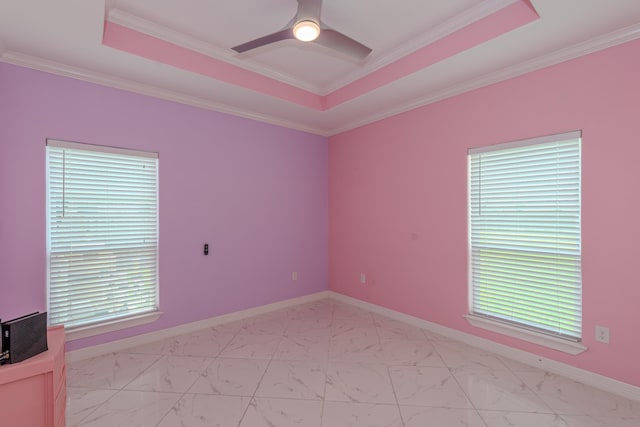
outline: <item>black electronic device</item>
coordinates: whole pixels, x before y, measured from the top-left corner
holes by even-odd
[[[0,363],[16,363],[34,356],[47,350],[47,312],[40,313],[36,312],[24,316],[1,323],[0,330],[2,337],[2,351],[0,359]]]

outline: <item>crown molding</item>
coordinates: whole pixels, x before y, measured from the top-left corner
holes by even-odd
[[[334,135],[381,120],[467,92],[517,77],[535,71],[593,53],[640,38],[640,24],[635,24],[615,31],[577,44],[503,69],[483,76],[460,83],[400,105],[378,114],[374,114],[336,129],[331,135]]]
[[[218,47],[212,44],[139,17],[119,9],[115,8],[108,11],[107,20],[112,23],[120,25],[136,31],[193,51],[228,63],[243,69],[254,72],[273,79],[318,95],[320,94],[320,88],[316,86],[292,76],[259,66],[237,59],[226,49]]]
[[[460,30],[465,27],[515,3],[522,0],[486,0],[458,14],[425,32],[420,36],[395,47],[387,54],[379,57],[373,61],[363,69],[347,74],[342,78],[331,84],[323,88],[320,95],[326,95],[333,92],[378,70],[416,51]]]
[[[11,64],[88,82],[117,89],[123,90],[191,106],[228,114],[253,120],[322,136],[330,135],[326,130],[303,125],[295,122],[279,119],[272,116],[257,113],[215,102],[150,85],[112,76],[81,68],[71,66],[13,51],[7,51],[0,55],[0,61]]]
[[[182,47],[257,73],[318,95],[324,96],[408,55],[471,24],[521,0],[486,0],[436,26],[419,37],[395,47],[390,53],[375,59],[364,67],[346,75],[330,85],[321,87],[286,74],[280,73],[265,67],[250,64],[234,58],[227,50],[177,31],[139,17],[117,8],[117,3],[107,12],[107,21],[114,23]]]
[[[105,0],[104,11],[104,18],[105,22],[107,20],[109,11],[117,7],[116,5],[117,1],[118,0]]]
[[[290,121],[278,119],[269,115],[259,114],[219,103],[140,83],[50,61],[12,51],[2,51],[3,46],[0,40],[0,61],[85,81],[197,107],[233,115],[323,136],[331,136],[384,119],[461,94],[576,58],[640,38],[640,23],[630,26],[519,64],[458,84],[385,110],[383,113],[374,114],[335,128],[317,128]]]

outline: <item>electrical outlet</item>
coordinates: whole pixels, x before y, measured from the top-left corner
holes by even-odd
[[[366,275],[365,273],[361,273],[360,276],[360,283],[362,284],[366,284]]]
[[[595,337],[596,341],[608,344],[610,341],[610,331],[608,327],[600,326],[596,326],[595,333]]]
[[[298,272],[294,272],[296,271],[292,272],[292,279],[293,281],[297,281],[298,279]]]

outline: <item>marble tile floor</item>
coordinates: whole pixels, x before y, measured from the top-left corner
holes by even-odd
[[[398,321],[329,299],[325,299],[94,358],[68,364],[67,368],[68,390],[67,427],[106,427],[421,427],[640,427],[640,404],[486,352]]]

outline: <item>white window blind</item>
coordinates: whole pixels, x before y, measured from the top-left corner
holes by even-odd
[[[157,257],[158,239],[157,154],[51,140],[47,140],[48,201],[48,311],[51,325],[64,324],[68,328],[98,323],[157,310]]]
[[[565,134],[474,149],[469,150],[469,212],[471,313],[477,315],[576,341],[581,339],[581,230],[580,226],[581,138],[580,131]]]

